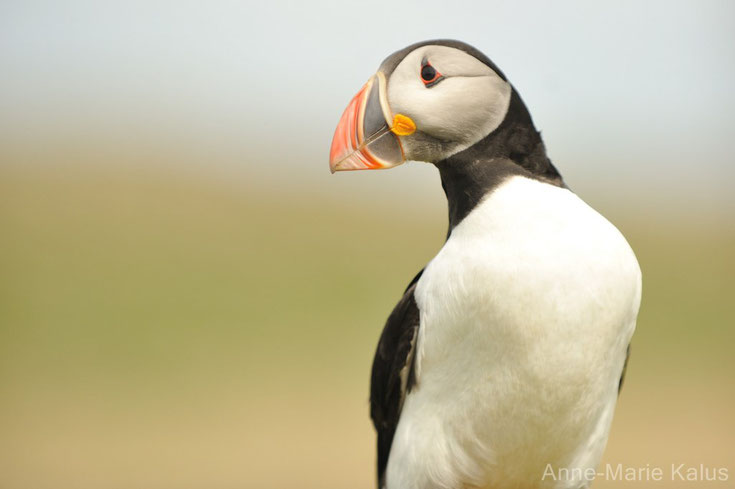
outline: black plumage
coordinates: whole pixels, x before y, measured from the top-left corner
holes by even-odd
[[[414,296],[415,286],[424,270],[421,270],[407,287],[403,296],[390,315],[382,332],[375,355],[372,368],[370,401],[371,415],[377,434],[377,464],[378,486],[382,487],[391,446],[405,396],[414,383],[413,363],[419,324],[419,311]]]

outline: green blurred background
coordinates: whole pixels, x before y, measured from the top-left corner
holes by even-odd
[[[374,3],[352,6],[324,1],[307,5],[277,2],[267,6],[236,2],[103,4],[80,2],[5,2],[0,8],[0,348],[0,488],[373,488],[374,440],[368,416],[368,380],[373,351],[384,321],[407,283],[441,247],[446,229],[446,207],[436,171],[417,162],[389,171],[329,175],[326,159],[332,131],[345,104],[387,54],[413,41],[437,36],[467,39],[495,59],[526,99],[553,159],[575,191],[619,227],[636,251],[644,273],[643,302],[628,372],[604,461],[633,467],[686,465],[729,468],[729,482],[596,482],[594,487],[733,487],[734,418],[735,232],[731,139],[735,120],[735,10],[729,2],[616,3],[614,7],[571,3]]]

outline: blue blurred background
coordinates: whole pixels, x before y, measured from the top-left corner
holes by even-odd
[[[644,274],[643,304],[632,357],[605,461],[639,467],[681,463],[734,468],[731,448],[735,440],[733,369],[735,266],[735,162],[731,147],[735,125],[735,4],[725,1],[619,2],[285,2],[4,1],[0,7],[0,482],[1,488],[372,487],[374,452],[367,402],[370,361],[382,324],[408,281],[440,248],[446,229],[446,206],[436,170],[416,162],[388,171],[329,175],[327,156],[333,130],[346,104],[388,54],[420,39],[457,38],[474,45],[496,61],[526,101],[552,158],[571,188],[621,228],[637,252]],[[647,484],[598,481],[594,487]],[[709,482],[706,487],[732,487],[731,482]]]

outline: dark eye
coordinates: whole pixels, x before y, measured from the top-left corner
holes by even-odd
[[[420,75],[422,80],[424,84],[428,87],[432,86],[440,81],[444,77],[426,60],[422,65]]]
[[[437,73],[435,69],[430,65],[427,64],[422,67],[421,71],[421,75],[422,79],[426,82],[429,82],[435,79]]]

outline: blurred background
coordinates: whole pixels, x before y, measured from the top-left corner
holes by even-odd
[[[596,482],[594,487],[734,487],[735,399],[733,346],[735,319],[735,161],[732,150],[735,122],[735,4],[729,1],[573,2],[336,2],[25,1],[0,4],[0,489],[102,488],[371,488],[374,484],[374,438],[368,415],[368,381],[373,352],[384,321],[410,279],[441,248],[446,230],[446,206],[436,170],[414,162],[387,172],[328,173],[327,157],[332,134],[343,108],[386,56],[410,43],[430,38],[457,38],[477,46],[498,64],[525,99],[553,160],[573,189],[621,229],[636,251],[644,273],[643,302],[630,362],[604,463],[670,468],[671,463],[729,468],[729,482]]]

